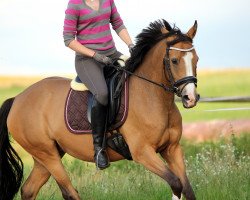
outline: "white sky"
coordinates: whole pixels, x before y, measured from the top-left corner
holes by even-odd
[[[207,1],[197,0],[157,0],[153,1],[147,0],[115,0],[116,4],[125,24],[133,38],[152,21],[163,18],[173,24],[175,23],[184,33],[193,25],[194,20],[198,20],[198,31],[194,43],[200,58],[199,65],[202,68],[243,67],[250,67],[249,55],[250,49],[250,0],[211,0]],[[0,74],[63,74],[74,73],[74,53],[64,46],[62,34],[64,15],[68,0],[44,0],[40,1],[28,0],[16,1],[18,0],[1,0],[0,3]],[[114,35],[118,50],[124,53],[128,53],[126,46]]]

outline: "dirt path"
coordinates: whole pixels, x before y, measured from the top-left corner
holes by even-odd
[[[217,140],[222,137],[227,137],[233,134],[237,136],[238,135],[242,133],[250,133],[250,119],[246,119],[242,120],[218,120],[206,122],[188,123],[183,125],[183,138],[197,142],[200,142],[210,140]]]

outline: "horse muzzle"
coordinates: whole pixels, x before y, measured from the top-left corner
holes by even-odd
[[[190,83],[186,85],[183,89],[181,96],[182,101],[184,109],[185,108],[192,108],[196,105],[200,98],[200,95],[196,92],[196,88],[194,84],[192,83]]]

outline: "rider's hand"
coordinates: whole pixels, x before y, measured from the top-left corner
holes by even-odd
[[[93,57],[95,60],[106,65],[108,65],[112,64],[112,59],[104,55],[100,54],[96,52]]]
[[[135,45],[132,43],[128,45],[129,50],[130,54],[131,54]]]

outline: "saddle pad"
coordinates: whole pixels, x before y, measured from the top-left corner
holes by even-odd
[[[78,134],[90,133],[92,132],[91,128],[91,124],[89,123],[87,115],[88,105],[88,100],[90,95],[92,95],[89,90],[83,91],[77,91],[70,89],[66,100],[65,109],[65,122],[68,129],[71,133]],[[128,109],[128,83],[126,82],[125,86],[122,92],[121,99],[121,105],[114,124],[109,128],[110,131],[119,128],[125,121],[127,117]]]

